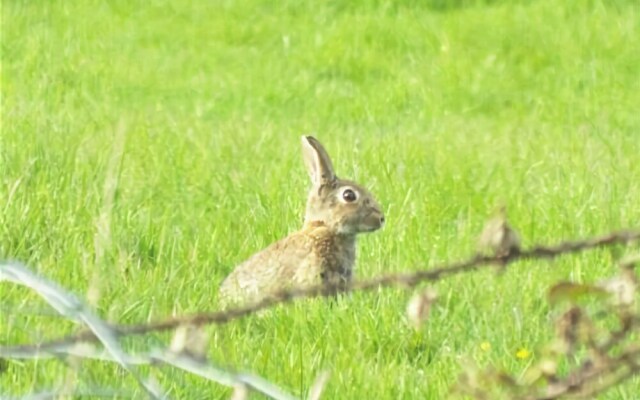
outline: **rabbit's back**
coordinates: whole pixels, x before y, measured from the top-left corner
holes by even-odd
[[[302,288],[322,283],[337,284],[341,282],[348,282],[351,278],[351,272],[355,258],[355,240],[349,240],[345,241],[331,232],[323,224],[311,224],[301,231],[295,233],[271,245],[237,266],[235,270],[225,279],[220,288],[220,294],[224,301],[236,303],[250,301],[256,301],[271,293],[288,288]]]
[[[272,244],[263,250],[255,254],[237,266],[234,270],[223,282],[220,288],[220,296],[227,303],[231,302],[235,303],[244,302],[248,300],[257,300],[266,294],[275,292],[296,284],[294,277],[303,281],[310,280],[316,263],[313,250],[313,240],[305,235],[296,233]]]

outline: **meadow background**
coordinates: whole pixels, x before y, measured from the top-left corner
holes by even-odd
[[[308,184],[300,153],[300,134],[315,133],[333,157],[338,174],[369,185],[383,206],[388,222],[383,230],[360,239],[357,277],[368,277],[387,272],[420,269],[470,255],[485,218],[499,201],[508,205],[510,219],[528,244],[585,236],[640,224],[640,4],[634,0],[507,0],[203,1],[2,1],[2,95],[0,153],[0,259],[18,259],[85,298],[107,319],[127,324],[178,314],[217,309],[217,286],[237,262],[300,226]],[[255,372],[302,396],[322,370],[330,370],[325,399],[403,399],[444,397],[466,365],[494,366],[518,375],[525,372],[552,333],[547,326],[554,316],[544,298],[548,286],[561,279],[589,282],[614,273],[616,252],[597,251],[550,262],[521,262],[499,277],[487,271],[453,278],[434,285],[441,296],[423,331],[415,332],[403,314],[411,293],[395,289],[354,296],[330,307],[325,300],[304,301],[265,315],[211,328],[210,358],[224,365]],[[132,379],[114,365],[88,361],[76,372],[57,361],[9,362],[0,374],[0,393],[18,396],[76,379],[79,388],[117,386],[142,394]],[[0,287],[0,344],[33,342],[72,332],[75,326],[43,311],[48,308],[29,291],[3,283]],[[230,390],[166,368],[158,381],[176,398],[228,398]],[[639,378],[601,396],[606,399],[635,399],[640,391]],[[131,348],[144,349],[168,336],[131,339]],[[104,185],[115,190],[112,203]],[[523,348],[531,354],[517,358]]]

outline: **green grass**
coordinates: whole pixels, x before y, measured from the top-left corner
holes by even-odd
[[[359,240],[358,277],[423,268],[470,254],[487,213],[502,201],[527,244],[584,236],[640,224],[640,8],[635,0],[421,1],[216,1],[212,2],[150,1],[2,1],[2,96],[0,156],[0,259],[19,259],[81,296],[98,289],[94,304],[101,316],[128,324],[178,314],[217,309],[217,285],[239,261],[300,226],[308,184],[300,152],[299,135],[313,131],[333,156],[337,173],[368,185],[386,209],[387,227]],[[257,373],[302,396],[321,370],[331,370],[325,399],[383,399],[443,398],[469,359],[481,366],[495,365],[519,376],[531,362],[514,357],[521,346],[538,352],[552,334],[547,325],[553,315],[543,299],[547,288],[559,278],[590,282],[613,273],[616,252],[598,251],[554,261],[519,263],[499,278],[488,272],[451,278],[436,285],[441,298],[422,333],[411,330],[403,314],[410,293],[397,290],[355,295],[337,305],[312,300],[212,329],[211,359]],[[30,314],[46,306],[27,289],[0,284],[0,344],[26,343],[71,332],[75,327],[57,318]],[[58,385],[70,374],[59,361],[11,362],[0,376],[0,392],[17,395]],[[228,398],[230,390],[168,369],[157,378],[175,398]],[[88,361],[77,373],[81,386],[119,386],[137,390],[133,380],[115,366]],[[607,399],[633,399],[640,393],[639,378],[601,396]],[[120,123],[125,128],[124,152],[115,174],[108,171]],[[105,180],[118,178],[113,207],[106,205]],[[100,213],[111,226],[106,238],[95,240]],[[133,347],[141,350],[158,339],[133,340]],[[487,353],[479,349],[484,340],[492,345]]]

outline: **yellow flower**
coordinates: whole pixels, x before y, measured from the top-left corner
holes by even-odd
[[[526,359],[530,357],[531,356],[531,352],[528,349],[524,348],[520,348],[516,353],[516,358],[521,359]]]
[[[491,348],[491,344],[489,342],[485,341],[480,344],[481,351],[482,350],[486,352],[490,350]]]

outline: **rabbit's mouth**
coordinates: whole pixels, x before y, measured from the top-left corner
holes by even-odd
[[[359,228],[360,232],[372,232],[377,230],[383,227],[385,222],[384,216],[381,212],[373,211],[366,216],[362,220]]]
[[[342,218],[336,225],[338,234],[355,235],[362,233],[368,233],[376,231],[383,227],[385,220],[383,214],[377,211],[373,211],[362,217]]]

